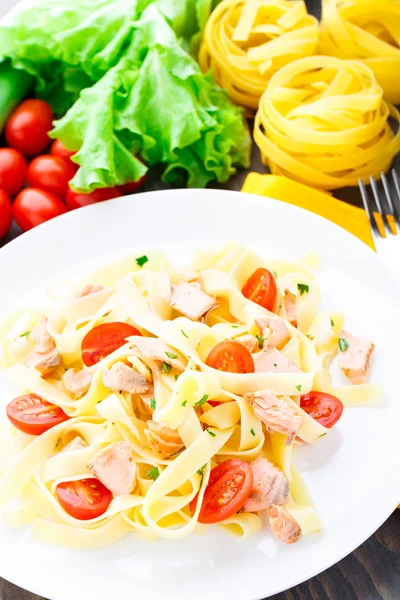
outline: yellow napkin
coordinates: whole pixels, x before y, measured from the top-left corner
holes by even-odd
[[[248,193],[270,197],[306,209],[335,223],[351,233],[375,250],[368,218],[364,210],[334,198],[328,193],[312,188],[283,176],[271,175],[263,175],[256,173],[250,173],[246,179],[242,191]]]

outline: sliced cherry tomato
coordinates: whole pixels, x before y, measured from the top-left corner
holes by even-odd
[[[34,188],[26,188],[19,193],[12,206],[14,218],[23,231],[27,231],[55,217],[67,212],[67,209],[63,202],[56,196],[46,191]]]
[[[48,134],[51,130],[54,116],[51,108],[49,104],[42,100],[34,99],[30,99],[25,101],[13,112],[6,125],[5,130],[5,134],[6,140],[9,146],[21,152],[24,156],[31,157],[36,156],[44,151],[51,141]]]
[[[57,485],[56,492],[59,502],[65,511],[74,518],[81,520],[88,520],[96,518],[104,514],[107,510],[113,498],[112,494],[99,480],[92,478],[63,482]]]
[[[221,403],[221,402],[213,400],[209,400],[207,401],[212,407],[216,407],[220,405]]]
[[[74,176],[76,172],[71,165],[69,161],[59,156],[43,155],[34,159],[30,164],[28,168],[27,177],[30,187],[42,189],[55,195],[64,200],[69,188],[69,183]]]
[[[210,367],[222,371],[234,373],[254,373],[254,362],[249,350],[239,343],[234,341],[224,341],[216,345],[207,357],[206,364]]]
[[[209,481],[204,496],[198,519],[200,523],[211,524],[221,522],[237,513],[243,506],[247,500],[252,490],[253,484],[253,473],[250,465],[246,462],[239,459],[228,459],[216,467],[211,471]],[[191,503],[190,507],[192,514],[195,512],[197,501],[197,495]]]
[[[125,344],[126,337],[135,336],[141,336],[141,334],[136,328],[129,324],[120,322],[114,322],[98,325],[86,334],[82,342],[82,357],[83,361],[86,366],[92,366]]]
[[[16,398],[9,403],[6,408],[6,413],[9,420],[18,430],[31,435],[40,435],[55,426],[69,419],[69,418],[60,407],[49,403],[41,398],[33,394],[28,394]]]
[[[11,148],[0,148],[0,188],[6,192],[11,197],[12,197],[19,193],[24,186],[26,180],[27,168],[27,163],[23,155],[19,152]]]
[[[0,188],[0,239],[5,236],[8,232],[11,226],[12,220],[12,207],[10,199],[6,192]]]
[[[121,191],[116,187],[114,188],[101,188],[97,189],[90,193],[86,194],[76,192],[70,188],[67,193],[66,199],[66,203],[69,209],[71,210],[108,200],[115,198],[121,197],[122,195]]]
[[[300,406],[303,410],[324,427],[331,428],[337,423],[341,416],[344,408],[342,402],[337,397],[323,392],[312,391],[300,397]]]
[[[73,162],[71,158],[77,152],[68,150],[62,143],[60,140],[55,140],[51,147],[50,154],[53,156],[59,156],[67,160],[74,170],[75,172],[79,169],[79,165]]]
[[[277,288],[274,276],[266,268],[258,268],[251,276],[245,284],[242,290],[243,295],[247,298],[271,311],[273,310],[277,294]]]

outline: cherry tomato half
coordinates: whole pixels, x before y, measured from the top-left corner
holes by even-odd
[[[0,239],[5,236],[8,232],[11,226],[12,220],[12,207],[10,199],[6,192],[0,188]]]
[[[36,99],[30,99],[25,101],[13,112],[6,125],[5,130],[6,141],[9,146],[19,151],[26,157],[33,157],[43,152],[50,143],[50,139],[48,134],[51,130],[54,116],[51,108],[49,104],[42,100]]]
[[[67,209],[63,202],[56,196],[46,191],[34,188],[26,188],[19,193],[12,206],[13,210],[13,215],[16,221],[23,231],[27,231],[40,224],[62,214],[67,212]]]
[[[273,310],[277,294],[277,288],[274,276],[266,268],[258,268],[251,276],[245,284],[242,290],[243,295],[247,298],[271,311]]]
[[[88,332],[85,336],[82,342],[82,357],[83,361],[86,366],[92,366],[125,344],[126,337],[135,336],[141,336],[141,334],[136,328],[129,324],[120,322],[114,322],[110,323],[105,323],[97,326]]]
[[[11,423],[19,430],[25,433],[38,436],[55,426],[70,419],[61,408],[48,402],[33,394],[28,394],[16,398],[9,403],[6,408],[6,414]]]
[[[12,197],[19,193],[24,186],[26,180],[27,168],[27,163],[23,155],[19,152],[11,148],[0,148],[0,189],[4,190],[10,197]]]
[[[344,408],[342,402],[337,397],[323,392],[312,391],[300,397],[300,406],[303,410],[324,427],[331,428],[337,423],[341,416]]]
[[[70,158],[77,152],[68,150],[62,143],[60,140],[55,140],[51,147],[50,154],[53,156],[58,156],[64,158],[71,165],[75,172],[79,169],[79,165],[73,162]]]
[[[74,518],[81,520],[88,520],[96,518],[104,514],[107,510],[113,498],[112,494],[99,480],[92,478],[59,483],[56,488],[56,493],[60,504],[67,513]]]
[[[30,164],[28,168],[27,176],[30,187],[35,188],[42,189],[55,195],[64,200],[69,188],[69,183],[74,176],[76,172],[68,161],[61,157],[48,155],[43,155],[34,159]]]
[[[222,371],[234,373],[254,373],[254,362],[249,350],[239,343],[234,341],[223,341],[216,345],[211,351],[207,358],[206,363],[209,367]]]
[[[237,513],[243,506],[247,500],[252,490],[253,484],[253,473],[250,465],[246,462],[239,459],[228,459],[216,467],[211,471],[209,481],[205,492],[201,509],[199,514],[198,521],[205,524],[211,524],[221,522]],[[197,501],[197,496],[191,502],[190,507],[192,514],[195,512]]]
[[[75,191],[70,188],[67,193],[66,198],[66,203],[69,209],[71,210],[108,200],[122,196],[121,191],[116,187],[114,188],[103,188],[97,189],[90,193],[86,194],[80,193]]]

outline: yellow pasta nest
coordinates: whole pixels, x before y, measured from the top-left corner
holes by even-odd
[[[318,43],[319,29],[318,21],[308,13],[303,0],[224,0],[213,12],[208,22],[200,51],[199,62],[203,72],[212,68],[217,82],[228,91],[230,98],[236,103],[254,111],[258,108],[259,100],[264,91],[271,76],[283,66],[298,58],[315,54]]]
[[[378,82],[382,86],[386,100],[396,104],[400,103],[400,2],[396,0],[325,0],[323,4],[323,17],[321,31],[321,53],[348,59],[360,59],[372,69]]]
[[[377,177],[388,169],[395,154],[400,150],[399,114],[398,109],[382,100],[382,91],[370,69],[361,62],[343,60],[333,57],[315,56],[297,60],[283,68],[273,76],[261,100],[255,123],[254,137],[262,153],[263,159],[273,173],[288,175],[292,178],[315,187],[330,189],[357,185],[359,178],[366,181],[370,175]],[[397,123],[397,134],[393,133],[389,124],[390,115]]]

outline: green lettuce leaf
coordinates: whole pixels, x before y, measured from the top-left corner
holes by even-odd
[[[215,179],[224,183],[235,171],[237,166],[249,166],[250,138],[241,109],[231,104],[222,90],[216,86],[211,76],[202,74],[198,65],[182,48],[174,32],[156,6],[150,4],[139,20],[133,24],[134,32],[131,42],[122,59],[101,79],[91,88],[83,91],[78,101],[56,125],[51,137],[60,139],[69,149],[78,151],[74,159],[81,167],[71,185],[84,192],[99,187],[110,187],[139,179],[145,168],[132,154],[138,152],[150,166],[161,163],[165,165],[164,180],[176,184],[186,184],[192,187],[203,187]]]

